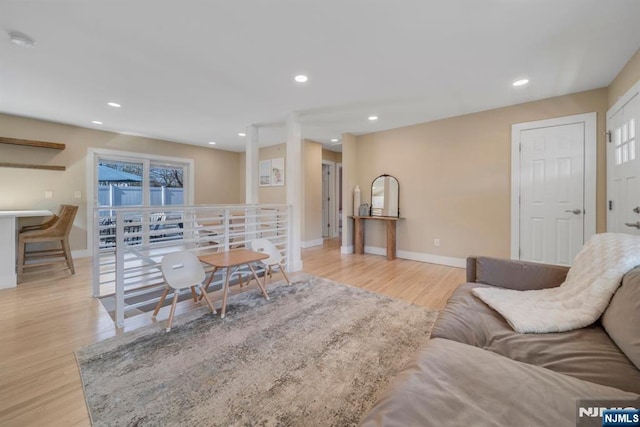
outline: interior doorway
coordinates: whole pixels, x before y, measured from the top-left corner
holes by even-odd
[[[596,150],[596,113],[586,114],[512,125],[512,243],[511,252],[514,259],[569,266],[586,241],[595,232]]]
[[[330,165],[326,164],[322,164],[322,234],[323,238],[330,237],[331,225],[331,219],[330,204],[331,200],[330,193],[331,184],[330,179]]]

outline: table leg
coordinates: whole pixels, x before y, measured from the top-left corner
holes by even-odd
[[[205,286],[201,288],[205,291],[203,292],[207,292],[208,288],[209,287],[218,268],[219,267],[214,267],[214,268]],[[198,300],[202,300],[203,296],[201,294]]]
[[[225,318],[227,300],[231,271],[231,267],[227,267],[223,293],[223,297],[221,313],[221,318]]]
[[[387,256],[387,260],[394,260],[396,257],[396,221],[392,220],[386,220],[387,226]]]
[[[251,270],[253,274],[253,276],[256,280],[265,298],[265,299],[269,300],[269,297],[267,293],[266,288],[263,284],[261,284],[259,280],[256,272],[254,268],[250,263],[247,264]]]
[[[364,254],[364,221],[359,218],[354,218],[354,230],[355,232],[354,253],[359,254]]]

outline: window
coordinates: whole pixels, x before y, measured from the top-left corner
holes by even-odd
[[[168,162],[161,158],[145,157],[136,159],[133,155],[129,157],[124,157],[108,154],[96,154],[94,186],[96,193],[95,201],[97,205],[102,207],[133,206],[174,206],[194,203],[189,194],[189,181],[191,165],[189,161],[182,162],[173,160]]]

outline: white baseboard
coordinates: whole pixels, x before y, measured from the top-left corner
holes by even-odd
[[[397,257],[399,258],[429,263],[449,266],[461,268],[466,268],[466,259],[462,258],[449,257],[425,253],[397,250]],[[369,246],[365,245],[364,252],[377,255],[386,255],[386,248],[382,247]]]
[[[93,255],[89,249],[83,249],[81,250],[72,250],[72,257],[75,259],[90,257]]]
[[[352,254],[354,250],[353,244],[348,246],[341,246],[341,253],[344,254]]]
[[[318,239],[306,241],[301,241],[301,247],[303,248],[307,248],[317,246],[319,246],[323,244],[323,239],[321,238]]]
[[[299,271],[303,269],[303,263],[300,259],[300,261],[293,263],[290,265],[287,264],[286,266],[287,272],[295,272]]]

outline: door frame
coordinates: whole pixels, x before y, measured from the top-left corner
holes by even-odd
[[[611,108],[609,108],[606,114],[606,130],[607,132],[611,131],[610,121],[613,116],[626,104],[635,96],[640,96],[640,79],[626,92],[621,96]],[[611,141],[607,141],[605,150],[607,170],[606,177],[607,204],[606,215],[606,229],[609,231],[612,219],[608,205],[609,198],[613,193],[612,185],[613,183],[613,170],[611,162],[613,162],[613,158],[609,155],[612,148],[609,143]]]
[[[335,214],[334,225],[335,223],[334,232],[331,237],[338,237],[340,232],[340,224],[342,220],[342,212],[339,208],[339,204],[342,203],[342,197],[337,197],[341,194],[342,188],[340,184],[339,175],[343,172],[342,168],[343,168],[341,161],[336,164],[334,179],[335,183],[335,191],[334,195],[336,196],[335,202]]]
[[[335,223],[336,213],[336,195],[335,191],[336,173],[336,163],[328,160],[322,160],[322,165],[328,165],[329,169],[329,181],[328,185],[329,189],[329,197],[330,199],[328,205],[328,216],[330,223],[328,237],[332,237],[336,232],[337,228],[337,224]],[[321,229],[324,230],[324,224]],[[321,235],[325,234],[322,231]]]
[[[520,178],[521,174],[520,165],[520,133],[525,130],[574,124],[584,123],[584,207],[584,221],[583,225],[585,243],[596,231],[596,182],[597,160],[597,112],[582,114],[529,122],[513,124],[511,135],[511,259],[520,260]]]

